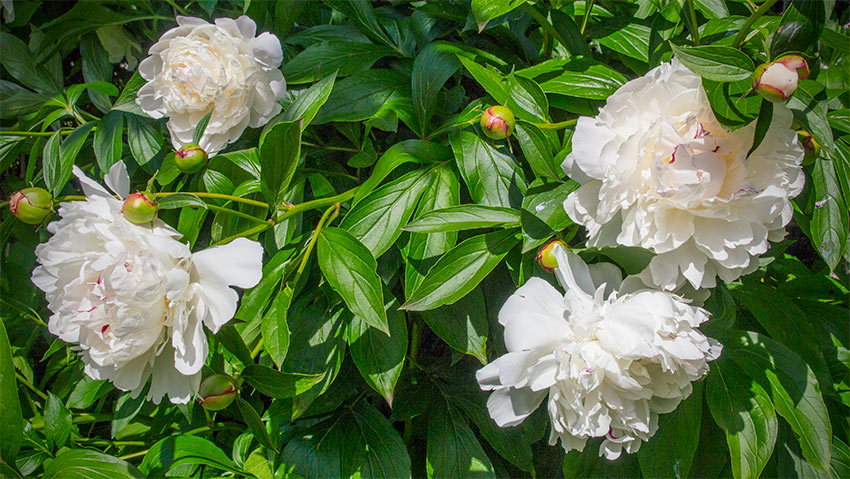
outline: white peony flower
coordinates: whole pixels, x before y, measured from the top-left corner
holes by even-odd
[[[192,141],[195,127],[209,111],[214,111],[199,145],[211,155],[221,150],[228,144],[238,139],[247,127],[261,127],[282,110],[278,101],[284,97],[286,83],[278,67],[282,60],[282,49],[277,36],[267,32],[255,37],[256,23],[245,15],[236,19],[218,18],[213,25],[199,18],[177,16],[178,26],[165,32],[149,51],[150,56],[140,63],[138,72],[148,82],[138,91],[137,102],[143,111],[154,118],[169,117],[167,124],[175,150]]]
[[[39,264],[33,272],[32,281],[46,294],[49,308],[53,313],[48,322],[48,330],[66,342],[78,343],[87,374],[94,379],[107,379],[120,389],[140,393],[151,375],[152,381],[147,397],[157,404],[165,393],[173,403],[187,403],[197,390],[209,348],[202,324],[214,333],[234,316],[239,295],[229,286],[249,288],[261,279],[262,247],[256,242],[241,238],[227,245],[212,248],[193,254],[187,245],[178,241],[181,234],[160,220],[144,226],[131,223],[121,213],[122,203],[75,167],[74,171],[87,195],[87,200],[64,203],[59,207],[60,220],[50,223],[47,228],[53,235],[47,242],[38,246],[35,251]],[[106,182],[121,198],[129,193],[129,180],[122,162],[111,169]]]
[[[532,278],[509,298],[499,313],[499,321],[505,328],[505,341],[508,353],[478,371],[476,377],[482,389],[493,391],[487,402],[489,413],[500,427],[519,425],[548,396],[547,406],[552,427],[549,444],[560,441],[566,451],[583,449],[588,438],[603,437],[600,453],[613,461],[624,450],[632,454],[657,431],[659,414],[673,411],[692,391],[691,382],[708,374],[707,362],[719,357],[721,345],[694,329],[708,318],[707,312],[670,293],[646,288],[636,276],[622,281],[618,267],[607,263],[587,265],[576,255],[556,245],[554,252],[558,265],[555,274],[567,293],[563,295],[541,278]]]
[[[792,115],[784,105],[776,104],[771,125],[759,147],[747,158],[753,142],[755,124],[729,132],[715,119],[698,77],[675,59],[630,82],[613,94],[595,118],[580,117],[573,138],[572,151],[562,165],[568,174],[583,185],[565,200],[565,209],[572,219],[588,228],[588,246],[621,245],[642,247],[656,253],[644,274],[644,281],[672,291],[687,280],[695,288],[715,287],[717,276],[729,282],[758,268],[757,256],[768,250],[769,241],[780,241],[793,212],[789,199],[801,192],[805,178],[800,165],[804,154],[791,127]]]

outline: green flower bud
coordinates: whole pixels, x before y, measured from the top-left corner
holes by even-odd
[[[784,102],[793,94],[797,87],[798,81],[807,79],[810,73],[806,60],[798,55],[786,55],[773,62],[760,65],[754,72],[752,78],[752,88],[770,102]]]
[[[157,206],[155,198],[150,192],[136,192],[126,197],[121,210],[127,220],[136,224],[142,224],[151,222],[156,216],[157,210]]]
[[[554,249],[557,244],[566,249],[567,247],[566,243],[560,240],[553,240],[540,249],[537,254],[536,259],[539,265],[548,272],[553,272],[558,265],[554,253]]]
[[[41,224],[53,211],[53,199],[49,192],[42,188],[36,187],[26,188],[14,193],[9,200],[9,206],[12,213],[21,221],[27,224]]]
[[[797,130],[797,138],[804,151],[804,158],[802,162],[803,166],[811,165],[819,155],[820,147],[819,143],[814,139],[810,133],[804,130]]]
[[[229,376],[222,374],[217,374],[203,379],[199,389],[199,402],[202,407],[208,410],[215,411],[222,410],[231,404],[236,397],[237,391],[233,382]]]
[[[202,170],[207,165],[208,159],[207,153],[197,144],[186,144],[176,151],[175,156],[175,163],[180,170],[186,173],[196,173]]]
[[[480,121],[480,126],[487,137],[497,140],[507,138],[512,134],[515,124],[515,117],[509,108],[500,105],[496,105],[488,108],[481,116]]]

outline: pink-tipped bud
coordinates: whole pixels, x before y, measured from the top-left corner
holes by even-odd
[[[9,206],[12,213],[21,221],[27,224],[41,224],[53,211],[53,199],[49,192],[42,188],[36,187],[29,187],[16,192],[10,197]]]
[[[217,374],[208,377],[202,381],[198,392],[200,405],[207,410],[214,411],[222,410],[228,406],[235,400],[237,392],[235,385],[229,376],[222,374]]]
[[[557,261],[554,254],[555,245],[559,245],[565,249],[567,248],[566,242],[559,240],[553,240],[540,249],[537,254],[536,259],[539,265],[548,272],[553,272],[558,265]]]
[[[818,156],[821,148],[819,144],[810,133],[804,130],[797,130],[797,136],[798,142],[804,150],[804,158],[802,162],[802,166],[807,166],[812,164]]]
[[[480,125],[485,135],[490,138],[498,140],[506,138],[512,134],[515,124],[515,117],[509,108],[500,105],[496,105],[488,108],[481,116],[480,121]]]
[[[808,65],[805,59],[798,55],[786,55],[773,62],[760,65],[752,75],[752,88],[770,102],[784,102],[793,94],[797,87],[798,81],[807,79],[810,73]]]
[[[198,144],[186,144],[176,151],[175,156],[175,163],[180,170],[186,173],[196,173],[202,170],[206,165],[208,161],[208,155]]]
[[[136,224],[143,224],[151,222],[156,216],[157,210],[157,205],[154,196],[148,192],[137,192],[126,196],[121,210],[127,220]]]

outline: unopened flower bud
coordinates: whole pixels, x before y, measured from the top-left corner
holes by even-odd
[[[487,137],[497,140],[507,138],[512,134],[515,124],[515,117],[509,108],[500,105],[496,105],[488,108],[481,116],[480,121],[480,126]]]
[[[16,192],[12,195],[9,201],[9,206],[12,213],[21,221],[28,224],[41,224],[52,212],[53,199],[49,192],[42,188],[36,187],[29,187]]]
[[[536,258],[537,261],[540,266],[547,271],[552,272],[558,265],[557,261],[554,254],[554,249],[556,245],[559,245],[565,249],[567,248],[566,242],[559,240],[553,240],[538,251]]]
[[[797,136],[798,142],[802,147],[804,151],[804,158],[802,162],[802,166],[807,166],[813,163],[819,154],[820,146],[810,133],[804,130],[797,130]]]
[[[206,165],[208,160],[208,155],[198,144],[186,144],[176,151],[175,156],[175,163],[180,170],[186,173],[196,173],[203,169]]]
[[[136,192],[126,197],[121,210],[127,220],[136,224],[142,224],[151,222],[155,218],[157,211],[157,205],[153,194],[146,192]]]
[[[202,407],[208,410],[215,411],[222,410],[231,404],[234,400],[237,393],[235,385],[229,376],[222,374],[218,374],[208,377],[202,381],[199,390],[199,402]]]
[[[760,65],[752,75],[752,88],[770,102],[784,102],[793,94],[797,87],[798,81],[807,79],[810,73],[808,65],[805,59],[798,55],[786,55],[773,62]]]

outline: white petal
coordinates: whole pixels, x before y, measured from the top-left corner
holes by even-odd
[[[259,282],[262,276],[262,260],[263,248],[259,243],[243,238],[239,238],[226,245],[213,247],[193,254],[192,261],[202,282],[213,282],[245,288],[253,287]]]
[[[570,290],[580,295],[592,297],[596,289],[587,265],[580,257],[558,245],[556,245],[553,250],[558,266],[555,271],[557,277],[562,286],[567,290]]]
[[[106,184],[118,197],[122,199],[129,195],[130,187],[130,179],[125,165],[123,161],[119,161],[113,164],[104,180]]]
[[[528,389],[525,388],[521,389],[501,389],[493,392],[488,398],[487,405],[489,413],[498,426],[503,427],[511,427],[519,424],[532,413],[536,410],[546,395],[546,391],[535,392]]]
[[[98,196],[111,197],[110,193],[98,183],[91,179],[77,166],[73,164],[72,169],[73,174],[77,177],[81,184],[83,190],[86,196]]]
[[[276,36],[267,32],[265,32],[250,41],[256,60],[266,68],[272,68],[276,69],[281,63],[283,58],[282,50],[280,42]]]

